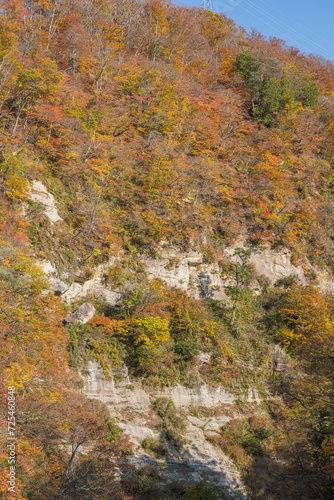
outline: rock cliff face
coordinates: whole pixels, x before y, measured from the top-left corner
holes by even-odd
[[[210,264],[206,263],[202,253],[195,251],[184,252],[177,247],[165,243],[159,253],[159,258],[155,259],[143,256],[142,261],[146,269],[149,279],[162,279],[169,286],[183,289],[196,298],[207,296],[216,300],[226,300],[225,287],[227,281],[221,278],[221,273],[217,262]],[[296,276],[302,283],[306,283],[306,277],[302,266],[296,266],[292,264],[290,251],[286,248],[275,249],[266,248],[258,250],[253,250],[250,260],[259,276],[264,276],[273,284],[280,279],[292,275]],[[236,247],[243,248],[245,243],[241,240],[232,247],[225,250],[225,256],[227,260],[234,260],[233,254]],[[252,285],[255,289],[259,288],[259,283],[255,279]],[[307,267],[311,269],[309,263]]]
[[[168,286],[181,288],[195,298],[212,298],[216,300],[226,300],[225,288],[226,282],[221,277],[219,266],[217,262],[207,263],[203,254],[195,250],[184,251],[179,247],[164,241],[159,244],[158,258],[154,258],[142,255],[141,260],[149,279],[162,279]],[[282,247],[274,249],[270,247],[264,248],[253,248],[250,260],[259,276],[264,276],[273,284],[280,279],[293,275],[299,279],[301,283],[307,284],[306,271],[312,272],[318,279],[318,285],[321,290],[328,292],[334,292],[334,282],[331,275],[326,271],[317,269],[311,265],[306,257],[302,265],[293,265],[290,249]],[[120,291],[111,289],[103,285],[103,276],[108,268],[116,262],[121,260],[122,251],[118,249],[110,261],[97,267],[93,273],[93,277],[83,283],[74,282],[70,283],[60,279],[56,268],[46,260],[38,263],[50,281],[53,291],[61,295],[65,302],[72,302],[83,298],[89,294],[101,295],[110,305],[115,305],[121,296]],[[33,180],[30,186],[28,194],[29,199],[41,204],[44,212],[52,225],[63,220],[58,213],[57,202],[41,181]],[[234,260],[233,254],[236,247],[246,248],[244,239],[240,238],[234,245],[225,249],[224,256],[228,259]],[[254,279],[253,286],[255,290],[259,288],[259,284]]]
[[[222,279],[218,262],[207,263],[203,254],[194,250],[184,251],[176,246],[166,243],[161,246],[158,258],[149,257],[145,255],[141,255],[141,261],[146,271],[148,279],[162,279],[168,286],[179,288],[185,291],[194,298],[211,298],[217,300],[228,300],[224,290],[228,280]],[[325,271],[318,270],[309,264],[306,258],[303,265],[293,265],[291,252],[286,248],[273,249],[269,247],[260,249],[253,249],[250,259],[258,276],[264,277],[272,284],[285,277],[294,276],[299,279],[301,283],[306,284],[307,280],[305,272],[310,271],[318,277],[317,286],[325,291],[334,291],[334,283],[331,276]],[[52,285],[52,290],[59,293],[65,302],[74,302],[83,298],[90,294],[103,297],[111,305],[115,305],[122,296],[122,290],[114,289],[104,284],[104,276],[110,266],[121,260],[120,254],[108,262],[99,266],[94,270],[92,278],[82,283],[77,282],[67,283],[59,278],[56,268],[48,260],[39,263]],[[225,250],[226,261],[235,259],[233,255],[235,248],[244,246],[243,241],[239,241],[236,245]],[[260,289],[260,284],[255,278],[252,283],[252,287],[256,291]]]
[[[152,401],[162,397],[171,399],[177,408],[181,410],[186,417],[187,428],[184,437],[186,442],[179,450],[169,446],[167,460],[158,463],[169,479],[181,479],[192,477],[197,481],[204,472],[216,484],[227,488],[230,492],[230,499],[246,499],[243,485],[238,471],[232,461],[207,439],[218,433],[221,427],[238,413],[235,396],[221,387],[211,388],[204,384],[192,389],[180,386],[156,390],[147,391],[135,384],[131,384],[125,368],[123,375],[123,381],[116,384],[113,375],[108,381],[102,371],[96,363],[88,361],[80,372],[85,381],[84,390],[86,395],[91,398],[97,398],[108,406],[111,415],[115,417],[118,425],[129,435],[134,446],[135,452],[129,459],[135,466],[141,467],[154,461],[145,451],[142,446],[142,440],[151,437],[158,437],[157,423],[159,418],[152,408]],[[245,397],[245,401],[252,403],[259,403],[261,399],[250,391]]]
[[[203,254],[197,251],[190,250],[186,252],[175,246],[165,243],[161,247],[158,258],[150,258],[142,255],[142,261],[145,267],[149,279],[162,279],[168,286],[181,288],[195,298],[208,297],[217,300],[226,300],[225,288],[227,280],[222,279],[218,263],[207,263]],[[322,291],[334,292],[334,282],[331,275],[312,266],[306,258],[302,264],[294,265],[290,250],[284,247],[276,248],[268,247],[264,248],[253,248],[250,261],[259,277],[264,277],[273,285],[280,279],[294,276],[303,284],[307,284],[307,271],[317,277],[316,284]],[[245,240],[238,240],[234,246],[225,249],[224,254],[226,261],[236,259],[233,255],[235,248],[245,248]],[[260,290],[260,284],[255,278],[251,284],[255,291]]]
[[[273,249],[269,247],[259,250],[253,250],[249,261],[254,265],[255,269],[259,276],[263,276],[270,280],[271,285],[280,279],[293,275],[297,277],[302,283],[307,283],[302,265],[296,266],[292,264],[291,252],[286,248]],[[233,251],[227,251],[226,256],[230,255]],[[244,247],[243,242],[236,246]]]
[[[195,298],[208,296],[218,300],[225,300],[227,297],[224,290],[224,282],[220,276],[220,271],[218,263],[207,264],[202,253],[191,250],[185,253],[177,247],[171,245],[165,244],[159,253],[159,258],[156,259],[142,256],[142,262],[146,270],[149,279],[162,279],[168,286],[180,288],[187,292]]]
[[[80,283],[75,281],[69,283],[66,276],[60,277],[56,267],[52,265],[49,261],[37,261],[37,265],[42,269],[49,281],[51,286],[51,290],[62,298],[63,302],[71,303],[86,297],[88,295],[93,295],[103,297],[110,305],[115,305],[122,295],[119,291],[110,289],[103,285],[103,278],[104,274],[109,267],[114,264],[117,258],[111,258],[108,263],[100,265],[94,270],[90,279]]]
[[[130,381],[126,367],[117,373],[118,377],[106,378],[101,368],[94,362],[88,361],[80,372],[84,380],[84,392],[88,397],[98,399],[107,405],[112,416],[116,418],[117,423],[130,438],[134,446],[134,454],[127,459],[138,468],[150,464],[158,464],[169,480],[188,478],[199,479],[203,473],[215,484],[228,490],[231,499],[247,500],[246,493],[238,470],[231,460],[216,446],[210,441],[210,437],[217,435],[222,427],[233,418],[240,417],[236,396],[228,392],[222,387],[210,387],[199,380],[196,387],[188,388],[180,385],[162,389],[146,390],[139,385]],[[228,300],[224,290],[228,282],[222,278],[218,263],[208,263],[202,253],[194,250],[187,251],[167,243],[160,245],[158,257],[154,258],[146,255],[140,257],[148,279],[162,279],[168,286],[180,288],[195,298],[212,298],[218,300]],[[253,280],[252,286],[255,291],[260,290],[261,275],[272,284],[285,277],[296,276],[302,283],[307,284],[307,272],[311,271],[319,277],[318,286],[325,290],[334,290],[334,285],[329,274],[325,272],[320,273],[306,261],[301,265],[295,265],[288,249],[278,249],[264,248],[253,251],[250,260],[259,278]],[[108,304],[115,305],[121,299],[123,290],[106,285],[104,278],[109,268],[122,258],[120,253],[119,256],[96,268],[90,279],[84,282],[66,283],[66,278],[59,277],[56,268],[46,261],[39,264],[49,278],[53,291],[61,295],[63,300],[69,303],[74,303],[88,295],[102,296]],[[185,444],[178,448],[166,443],[168,453],[165,460],[156,460],[146,452],[142,445],[144,439],[160,437],[158,426],[160,416],[155,413],[152,403],[159,398],[166,398],[173,401],[177,409],[186,416]],[[251,389],[243,397],[243,402],[253,404],[255,408],[261,403],[261,399]],[[234,248],[226,249],[224,255],[227,262],[236,258],[233,255],[235,248],[244,246],[243,241],[238,241]],[[285,361],[280,352],[276,352],[275,370],[284,369]]]

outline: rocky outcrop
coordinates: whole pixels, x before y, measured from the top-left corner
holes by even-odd
[[[79,282],[75,281],[71,283],[66,291],[62,296],[62,301],[71,303],[86,297],[86,296],[91,295],[104,298],[105,302],[110,305],[116,305],[122,295],[118,290],[113,290],[109,287],[105,285],[104,280],[105,275],[110,267],[120,260],[121,254],[120,252],[115,252],[115,256],[111,257],[108,262],[101,264],[94,269],[91,278],[83,282]]]
[[[83,284],[75,282],[70,285],[66,291],[62,295],[62,300],[69,303],[74,302],[86,297],[86,296],[91,295],[98,297],[103,297],[107,304],[112,305],[116,305],[121,297],[121,293],[116,291],[109,290],[109,289],[102,285],[100,278],[94,278],[83,283]]]
[[[217,262],[207,263],[202,253],[193,250],[183,251],[178,247],[164,242],[160,247],[158,258],[142,256],[142,261],[147,271],[148,279],[161,279],[169,286],[182,289],[195,298],[212,298],[216,300],[228,300],[224,290],[229,280],[221,278],[221,272]],[[285,247],[275,248],[267,247],[253,248],[249,262],[253,264],[257,275],[266,278],[272,285],[283,278],[294,276],[303,284],[307,284],[306,270],[317,277],[315,284],[324,292],[334,292],[334,282],[332,277],[328,272],[319,270],[310,264],[305,256],[303,264],[294,265],[291,251]],[[240,239],[234,245],[224,250],[224,263],[238,259],[232,255],[236,248],[247,248],[245,241]],[[253,279],[251,285],[255,293],[259,293],[261,288],[258,279]]]
[[[315,272],[317,276],[317,279],[318,285],[322,292],[327,293],[334,293],[334,282],[332,278],[332,276],[330,276],[328,272],[324,271],[320,271],[313,268],[312,268]]]
[[[157,258],[145,255],[141,255],[141,262],[146,271],[148,280],[161,279],[170,287],[180,288],[195,298],[214,299],[220,301],[229,301],[225,291],[226,285],[231,284],[231,279],[223,279],[218,262],[208,263],[201,252],[193,250],[184,251],[180,247],[165,242],[160,245]],[[294,276],[303,284],[307,284],[306,270],[319,278],[315,283],[322,290],[326,292],[334,292],[334,281],[328,272],[318,270],[310,264],[306,258],[304,264],[294,265],[291,252],[286,248],[275,249],[267,247],[265,248],[254,248],[250,257],[250,263],[254,265],[257,276],[266,278],[271,285],[283,278]],[[116,305],[122,297],[122,289],[113,289],[104,283],[104,277],[108,273],[108,269],[118,261],[121,263],[121,252],[119,251],[107,262],[100,265],[95,269],[91,278],[83,282],[75,281],[68,285],[59,278],[57,271],[48,260],[39,264],[46,274],[52,286],[52,290],[61,295],[64,302],[74,302],[82,299],[89,295],[101,296],[109,305]],[[244,240],[240,240],[232,247],[226,248],[224,252],[224,263],[238,258],[233,256],[236,247],[246,248]],[[258,279],[252,279],[251,286],[255,293],[260,293],[261,289]]]
[[[221,278],[221,272],[217,262],[207,263],[202,253],[192,250],[185,252],[175,246],[165,243],[160,247],[159,258],[153,258],[142,255],[142,261],[147,271],[148,279],[162,279],[168,286],[182,289],[195,298],[212,298],[216,300],[228,300],[224,290],[229,280]],[[291,253],[287,248],[277,249],[265,248],[257,250],[253,250],[250,259],[258,275],[267,278],[273,284],[280,279],[293,275],[297,277],[302,283],[306,283],[303,267],[293,265],[291,259]],[[233,254],[236,247],[245,248],[244,241],[239,241],[232,247],[225,249],[226,262],[236,259]],[[260,286],[257,280],[253,280],[251,285],[255,292],[260,292]]]
[[[292,255],[289,249],[282,247],[274,249],[269,246],[262,248],[252,248],[252,252],[250,258],[250,263],[254,265],[255,270],[259,276],[263,276],[269,280],[272,285],[279,280],[291,276],[296,276],[302,283],[306,284],[306,279],[303,267],[302,265],[296,266],[292,263]],[[247,248],[244,240],[238,240],[234,246],[226,249],[224,253],[227,258],[232,260],[237,258],[232,256],[236,248]],[[305,261],[305,267],[310,267],[309,263]]]
[[[38,261],[36,262],[38,266],[43,272],[47,278],[50,284],[50,290],[54,292],[57,295],[62,295],[70,286],[60,279],[58,272],[55,266],[52,265],[50,261],[44,260],[42,261]]]
[[[63,280],[59,276],[57,269],[50,261],[44,260],[39,260],[36,262],[47,278],[50,284],[50,290],[61,297],[64,302],[72,303],[91,295],[104,298],[106,302],[111,305],[115,305],[121,297],[121,292],[114,290],[112,290],[103,284],[103,277],[107,269],[114,264],[118,257],[114,257],[109,260],[110,261],[97,267],[94,271],[91,279],[79,283],[75,281],[69,284],[64,280],[68,279],[68,275],[65,274]]]
[[[89,361],[85,365],[81,373],[85,380],[85,393],[90,397],[99,399],[104,403],[111,406],[114,410],[126,404],[139,411],[148,411],[150,404],[150,398],[144,390],[132,384],[127,376],[124,376],[122,382],[119,382],[116,387],[113,376],[108,379],[104,375],[103,371],[95,362]],[[166,397],[171,398],[177,408],[198,407],[212,408],[226,404],[230,405],[236,403],[237,397],[220,386],[218,387],[211,387],[206,384],[201,383],[196,388],[187,388],[181,385],[171,386],[173,387],[152,390],[150,393],[153,398]],[[245,401],[259,403],[262,401],[256,391],[248,390],[244,395]]]
[[[44,212],[51,224],[63,220],[58,213],[56,201],[51,193],[49,193],[46,187],[42,182],[34,180],[31,184],[28,194],[29,199],[35,202],[41,203],[44,208]]]
[[[270,361],[271,367],[276,371],[283,371],[287,369],[290,363],[286,352],[279,345],[275,345],[273,349],[273,350]]]
[[[212,388],[203,383],[194,388],[187,388],[181,385],[148,391],[136,384],[132,384],[125,371],[122,381],[116,383],[112,374],[108,380],[96,362],[88,361],[80,372],[84,380],[84,392],[88,397],[98,399],[107,405],[112,416],[116,418],[118,424],[129,436],[135,448],[135,454],[128,459],[138,468],[154,461],[141,446],[143,440],[148,437],[160,437],[154,422],[158,418],[152,409],[152,402],[158,398],[164,397],[172,400],[177,408],[181,410],[187,418],[187,427],[184,435],[185,443],[178,451],[170,449],[166,461],[159,464],[163,471],[171,479],[184,479],[185,475],[196,480],[204,473],[216,484],[228,488],[231,492],[231,499],[245,499],[242,482],[238,471],[232,461],[207,439],[211,436],[217,434],[222,426],[237,414],[236,396],[221,387]],[[244,394],[244,402],[261,403],[258,395],[250,390]],[[208,416],[209,409],[213,410],[212,415]]]
[[[173,245],[164,244],[160,249],[158,258],[153,258],[143,255],[141,260],[146,270],[149,279],[162,279],[168,286],[179,288],[187,292],[192,296],[196,298],[212,298],[218,300],[223,300],[227,299],[225,292],[224,282],[221,277],[218,263],[207,264],[202,253],[192,250],[185,252]]]
[[[75,323],[84,324],[88,322],[94,315],[96,310],[94,306],[87,302],[83,304],[73,313],[68,315],[67,315],[65,319],[65,323]]]

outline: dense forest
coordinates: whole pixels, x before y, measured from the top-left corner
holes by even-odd
[[[2,499],[217,499],[226,497],[204,479],[198,483],[165,484],[152,470],[136,471],[126,460],[132,445],[103,404],[84,395],[78,370],[87,358],[99,362],[106,374],[126,363],[131,377],[147,387],[196,384],[198,353],[210,353],[211,359],[201,369],[202,380],[241,395],[249,387],[255,387],[264,396],[261,410],[241,412],[212,439],[240,468],[250,499],[266,500],[329,499],[334,496],[334,396],[333,385],[334,295],[320,291],[321,273],[331,277],[334,265],[334,63],[313,55],[306,55],[277,38],[267,39],[257,32],[248,33],[224,15],[197,8],[178,7],[164,0],[10,0],[2,2],[0,17],[0,347],[1,453],[0,490]],[[184,250],[192,248],[203,254],[207,263],[218,262],[221,276],[226,279],[226,301],[215,301],[203,284],[199,301],[180,289],[168,287],[162,280],[148,280],[140,255],[158,259],[162,241]],[[113,261],[103,279],[110,289],[118,290],[122,298],[113,307],[100,297],[89,297],[97,312],[87,324],[64,324],[64,318],[86,300],[68,304],[49,291],[50,286],[36,261],[50,261],[68,282],[89,280],[97,266]],[[294,263],[305,267],[305,284],[292,275],[273,284],[257,275],[249,257],[260,248],[289,249]],[[163,440],[182,446],[183,415],[159,400],[154,407],[161,420],[161,442],[145,443],[150,451],[163,454]],[[16,389],[16,492],[8,490],[8,387]],[[30,198],[32,181],[42,181],[57,202],[60,220],[52,224],[40,204]],[[261,286],[256,294],[251,283],[256,278]],[[226,259],[227,248],[233,249],[233,259]]]

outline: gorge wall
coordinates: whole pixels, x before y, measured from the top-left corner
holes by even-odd
[[[137,383],[132,384],[127,375],[127,369],[123,370],[123,381],[115,383],[115,377],[111,373],[111,378],[107,380],[101,368],[95,362],[87,361],[80,371],[84,381],[84,392],[90,398],[96,398],[106,404],[111,414],[115,418],[117,423],[131,439],[135,452],[127,459],[137,467],[143,467],[148,464],[156,464],[169,480],[175,479],[180,480],[191,477],[196,482],[204,473],[211,483],[228,490],[230,499],[243,500],[247,498],[240,474],[234,463],[217,447],[210,442],[210,438],[219,434],[220,428],[232,419],[239,416],[240,401],[238,406],[236,397],[221,387],[213,388],[200,383],[195,388],[187,388],[181,385],[155,390],[149,390],[142,387]],[[159,398],[167,398],[173,401],[177,409],[181,410],[186,419],[186,430],[184,434],[185,441],[180,450],[169,445],[166,460],[157,460],[152,458],[141,445],[145,438],[160,438],[160,433],[157,428],[161,420],[153,408],[152,402]],[[243,401],[254,408],[260,405],[261,401],[257,393],[250,390],[244,394]]]

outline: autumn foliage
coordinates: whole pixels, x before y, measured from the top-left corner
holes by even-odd
[[[198,8],[179,7],[164,0],[9,0],[2,3],[0,14],[0,231],[1,412],[5,412],[5,387],[14,384],[18,392],[18,447],[20,458],[17,477],[18,498],[131,498],[114,484],[115,460],[130,450],[127,442],[104,408],[82,396],[77,372],[86,357],[99,362],[107,376],[127,363],[130,374],[152,387],[178,383],[197,384],[199,352],[211,353],[210,362],[201,365],[201,377],[206,383],[223,385],[239,394],[253,382],[279,396],[281,407],[270,410],[280,432],[270,442],[258,437],[261,425],[252,420],[240,425],[231,423],[232,444],[223,432],[218,444],[239,454],[255,499],[332,498],[333,488],[333,404],[331,364],[333,360],[333,296],[319,292],[319,284],[309,272],[306,286],[291,280],[272,288],[252,272],[247,258],[260,247],[289,248],[297,265],[307,258],[309,267],[331,274],[334,262],[333,174],[334,158],[334,64],[318,56],[304,54],[277,38],[267,39],[257,32],[248,33],[225,16]],[[161,281],[147,283],[139,255],[159,258],[162,242],[199,250],[209,265],[240,237],[249,245],[249,254],[235,253],[238,260],[220,265],[219,274],[230,282],[225,288],[230,301],[215,303],[203,284],[199,301],[190,298],[185,292],[165,287]],[[63,327],[66,312],[60,298],[53,295],[35,260],[50,260],[69,283],[91,279],[95,267],[119,258],[102,276],[106,285],[123,295],[117,306],[109,308],[95,297],[98,313],[86,326]],[[55,198],[62,221],[50,223],[41,204],[30,200],[31,181],[42,181]],[[285,372],[272,374],[274,344],[289,356]],[[7,499],[5,457],[1,454],[0,493]],[[258,297],[249,284],[255,278],[262,282]],[[261,455],[247,453],[254,446]],[[287,488],[279,489],[287,476]],[[304,486],[298,494],[300,477]]]

